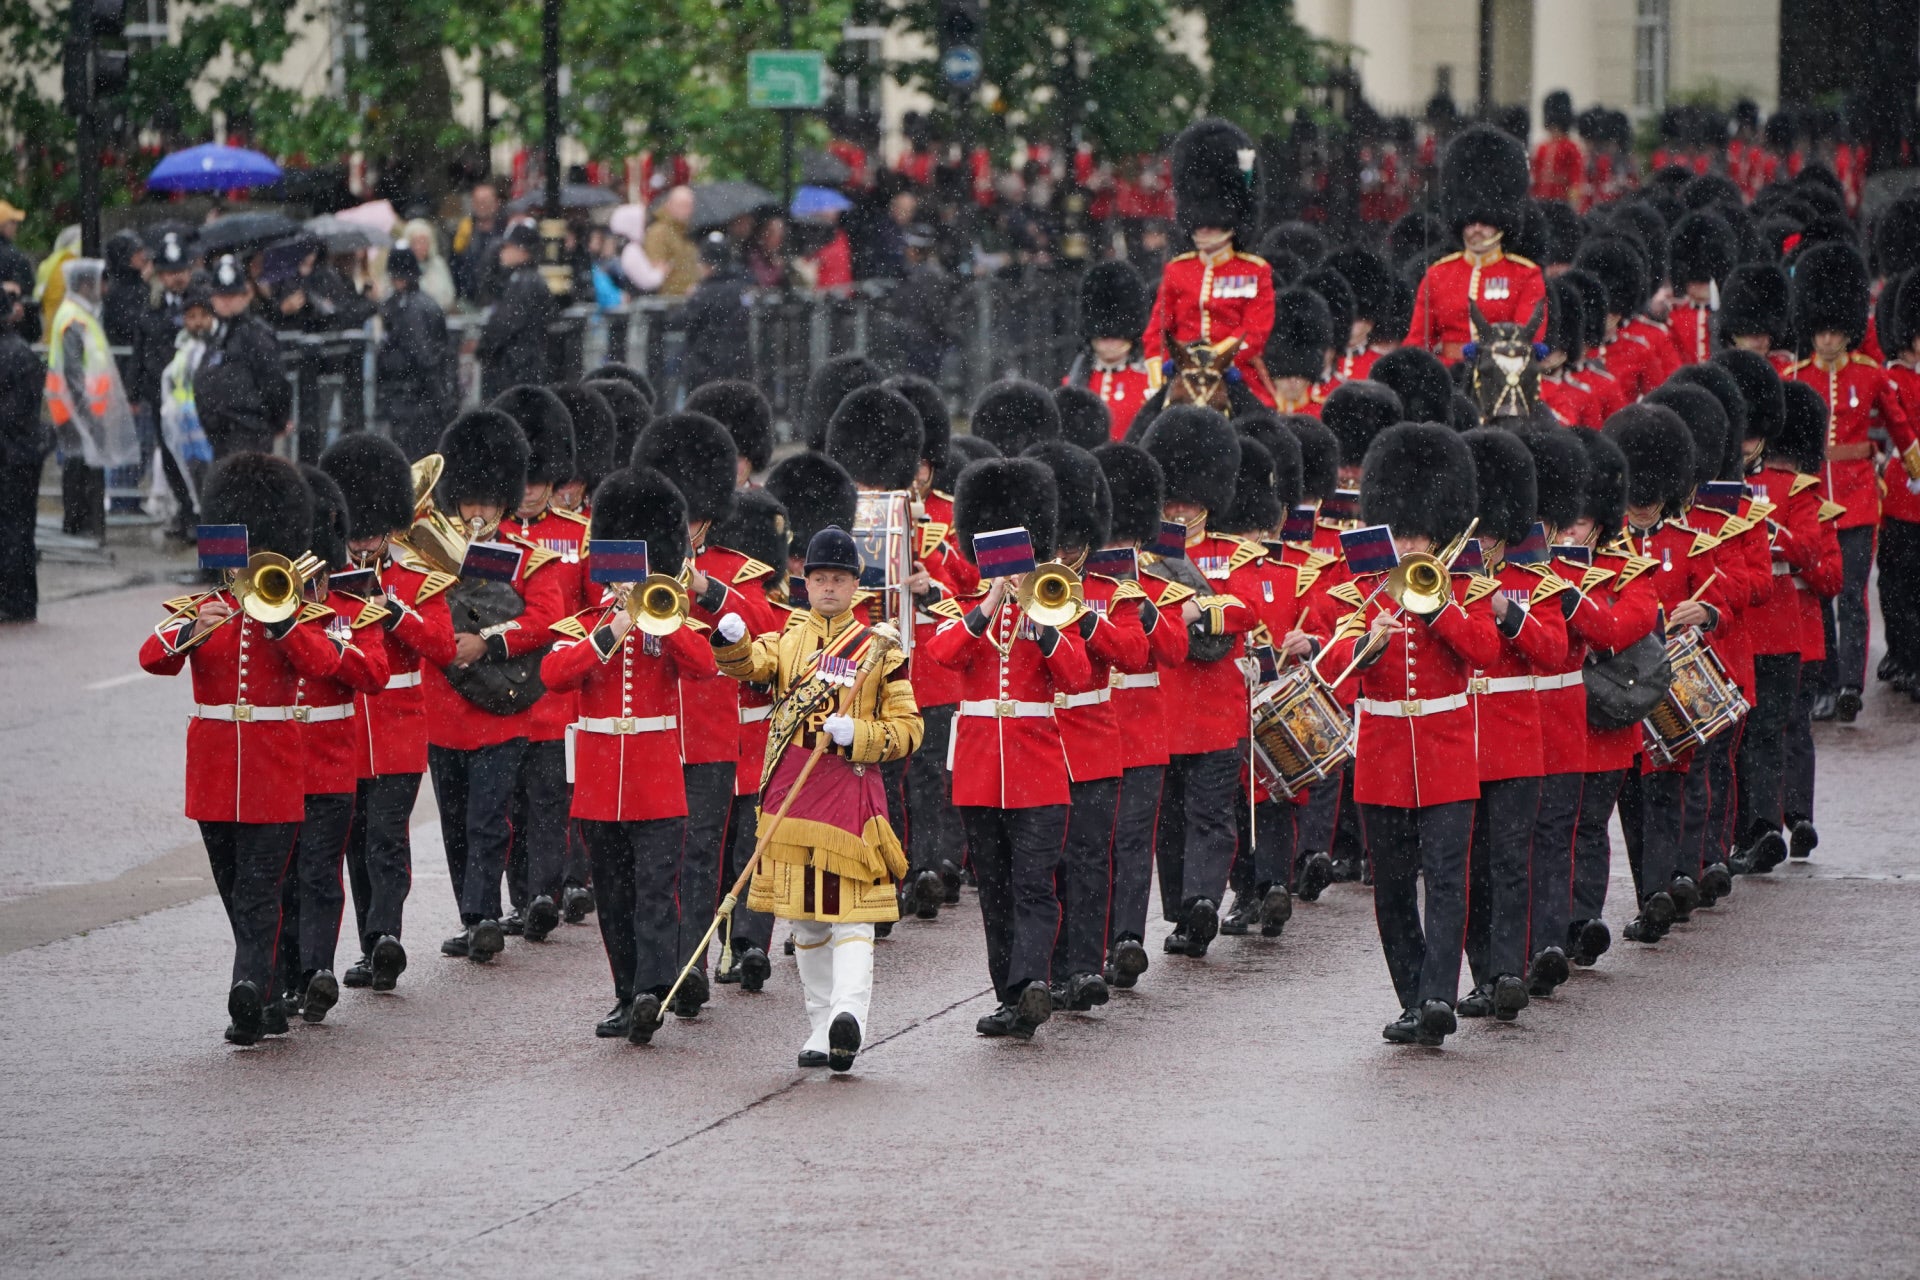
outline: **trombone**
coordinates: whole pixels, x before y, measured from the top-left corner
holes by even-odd
[[[1452,598],[1450,579],[1453,565],[1464,551],[1479,522],[1477,517],[1436,555],[1422,552],[1408,553],[1362,603],[1352,616],[1363,619],[1367,606],[1383,593],[1395,603],[1394,618],[1407,612],[1425,618],[1438,613]],[[1353,657],[1345,670],[1328,685],[1334,689],[1344,682],[1375,649],[1375,636],[1370,633],[1355,649]],[[1309,667],[1319,679],[1319,657]]]
[[[690,599],[688,589],[679,579],[654,572],[641,582],[631,584],[623,598],[621,607],[628,613],[635,628],[648,635],[662,637],[673,633],[683,626],[689,613]]]
[[[412,475],[414,490],[414,523],[406,534],[393,538],[394,542],[412,551],[436,570],[458,576],[463,565],[469,539],[453,520],[436,508],[432,494],[444,467],[442,454],[427,454],[412,465]]]
[[[1038,625],[1061,629],[1077,621],[1085,611],[1082,581],[1072,568],[1060,561],[1049,561],[1039,565],[1025,577],[1017,593],[1016,602],[1021,611]]]
[[[274,552],[262,551],[250,555],[246,569],[232,571],[224,586],[200,594],[175,611],[170,621],[196,616],[201,605],[224,590],[234,595],[240,608],[202,633],[203,637],[241,613],[257,622],[271,624],[284,621],[300,611],[305,585],[325,572],[326,564],[309,552],[294,560]]]

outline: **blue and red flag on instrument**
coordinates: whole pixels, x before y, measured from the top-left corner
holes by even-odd
[[[1088,556],[1085,567],[1087,572],[1125,581],[1137,581],[1137,555],[1133,547],[1116,547],[1093,551]]]
[[[1543,522],[1536,521],[1531,526],[1526,536],[1518,542],[1511,545],[1507,550],[1505,558],[1508,563],[1519,565],[1545,564],[1549,559],[1551,554]]]
[[[1313,505],[1296,505],[1291,508],[1281,529],[1281,542],[1306,543],[1312,540],[1316,526],[1317,510]]]
[[[1471,574],[1484,572],[1486,568],[1484,546],[1478,538],[1470,538],[1463,544],[1459,555],[1454,559],[1451,571]]]
[[[1186,559],[1187,526],[1181,522],[1162,520],[1152,551],[1164,559]]]
[[[1590,567],[1593,559],[1593,548],[1583,544],[1555,544],[1551,549],[1552,557],[1566,562]]]
[[[1739,481],[1710,481],[1699,485],[1695,495],[1695,504],[1730,515],[1738,514],[1741,501],[1748,494],[1745,484]]]
[[[1339,535],[1343,553],[1350,572],[1356,576],[1390,571],[1398,565],[1399,559],[1389,526],[1374,525],[1355,530],[1343,532]]]
[[[518,574],[523,554],[521,549],[509,544],[490,542],[475,542],[468,545],[460,575],[464,579],[478,579],[511,583]]]
[[[1338,522],[1347,522],[1360,520],[1360,496],[1358,490],[1336,490],[1333,494],[1322,502],[1319,513],[1321,518]]]
[[[197,527],[196,535],[199,564],[202,569],[221,570],[245,570],[249,561],[248,530],[244,524],[224,525],[203,525]]]
[[[643,581],[649,574],[648,543],[644,540],[599,540],[591,543],[589,553],[590,579],[597,584],[631,583]]]
[[[1249,655],[1256,668],[1255,682],[1259,685],[1265,685],[1278,678],[1281,670],[1281,658],[1275,646],[1271,644],[1253,645],[1249,650]]]
[[[357,568],[353,570],[326,574],[328,590],[365,598],[379,594],[381,585],[376,571],[371,568]]]
[[[1030,572],[1036,568],[1036,562],[1030,534],[1022,527],[980,533],[973,536],[974,561],[983,578],[1003,577]]]

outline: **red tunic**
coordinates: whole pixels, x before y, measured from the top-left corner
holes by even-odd
[[[1658,562],[1637,557],[1620,544],[1611,549],[1596,551],[1593,565],[1580,576],[1581,597],[1568,622],[1570,647],[1616,653],[1651,633],[1659,623],[1660,600],[1653,586],[1650,571],[1658,567]],[[1643,731],[1638,723],[1614,729],[1600,729],[1586,723],[1585,694],[1581,687],[1579,703],[1563,709],[1556,703],[1550,703],[1550,714],[1575,711],[1577,725],[1585,726],[1585,772],[1596,773],[1631,768],[1642,747]]]
[[[942,599],[971,598],[978,590],[980,581],[978,570],[958,553],[951,525],[952,507],[950,496],[930,492],[918,521],[919,543],[916,559],[933,581],[935,589],[927,597],[916,600],[914,619],[915,654],[930,638],[945,619],[929,610]],[[951,705],[959,699],[961,682],[957,673],[942,664],[927,662],[912,662],[909,677],[919,708]]]
[[[1623,385],[1607,368],[1604,361],[1591,354],[1571,380],[1592,398],[1602,423],[1614,413],[1631,402]]]
[[[1524,324],[1546,296],[1544,276],[1536,263],[1497,249],[1477,261],[1463,252],[1445,256],[1429,266],[1418,287],[1406,343],[1427,348],[1449,363],[1458,362],[1463,344],[1473,340],[1469,303],[1476,301],[1486,322]],[[1545,310],[1534,336],[1537,341],[1545,330]]]
[[[1209,662],[1189,658],[1163,676],[1165,721],[1170,755],[1200,754],[1231,748],[1248,735],[1248,694],[1245,679],[1237,661],[1244,651],[1244,635],[1257,621],[1248,603],[1258,591],[1258,584],[1247,568],[1265,551],[1261,546],[1230,537],[1206,533],[1188,541],[1186,558],[1206,577],[1215,594],[1196,598],[1204,617],[1194,625],[1214,634],[1235,637],[1227,655]]]
[[[473,750],[529,736],[532,728],[532,710],[501,717],[479,709],[453,689],[440,665],[428,665],[423,668],[428,744],[455,750]],[[563,596],[559,576],[551,570],[559,558],[544,550],[530,550],[524,555],[512,585],[524,602],[523,612],[489,640],[489,646],[512,657],[538,652],[552,642],[551,624],[563,615]]]
[[[563,616],[572,616],[587,607],[589,600],[598,598],[600,591],[589,582],[583,557],[589,522],[584,515],[549,508],[531,521],[523,522],[511,517],[501,523],[502,539],[553,552],[557,559],[543,571],[552,575],[560,591]],[[532,710],[530,742],[560,741],[577,714],[573,694],[549,692],[536,702]]]
[[[1157,388],[1146,364],[1141,361],[1133,361],[1123,365],[1110,367],[1094,363],[1087,370],[1081,385],[1098,397],[1109,411],[1110,439],[1122,440],[1142,404]],[[1063,377],[1063,385],[1067,385],[1070,379]]]
[[[1148,666],[1140,674],[1109,676],[1115,719],[1119,727],[1122,768],[1163,765],[1169,761],[1163,704],[1163,685],[1167,671],[1185,661],[1189,634],[1180,619],[1180,605],[1194,595],[1189,588],[1148,574],[1142,576],[1138,584],[1155,608],[1142,611],[1141,624],[1149,646]]]
[[[1716,568],[1712,538],[1677,521],[1662,521],[1649,531],[1628,530],[1628,540],[1636,554],[1654,563],[1647,573],[1665,618],[1681,603],[1697,595],[1724,620],[1731,614],[1730,594],[1738,588],[1723,575],[1714,578]],[[1688,766],[1686,757],[1663,770],[1656,770],[1649,762],[1642,761],[1642,772],[1683,771]],[[1705,638],[1713,639],[1710,630]]]
[[[379,623],[384,612],[351,595],[332,593],[326,603],[334,617],[317,621],[342,649],[338,667],[328,676],[301,676],[296,685],[296,704],[311,709],[301,726],[302,747],[307,759],[307,794],[353,794],[360,778],[372,775],[362,767],[362,743],[366,735],[358,722],[360,696],[380,693],[388,682],[389,666],[384,635]]]
[[[1237,336],[1243,340],[1233,359],[1247,386],[1262,403],[1271,406],[1273,397],[1260,360],[1273,323],[1274,295],[1269,265],[1262,259],[1229,247],[1208,259],[1197,253],[1182,254],[1169,261],[1164,269],[1142,344],[1147,361],[1153,365],[1167,356],[1166,339],[1170,332],[1173,342],[1188,343],[1199,340],[1215,344]]]
[[[1566,135],[1550,136],[1535,147],[1531,164],[1531,196],[1537,200],[1559,200],[1577,204],[1582,181],[1586,168],[1586,158],[1578,142]]]
[[[1535,688],[1535,676],[1551,672],[1565,658],[1568,632],[1556,596],[1568,586],[1545,566],[1502,565],[1495,572],[1499,593],[1525,615],[1512,636],[1503,633],[1495,660],[1480,665],[1469,687],[1475,718],[1480,782],[1540,776],[1546,772],[1539,695]]]
[[[357,694],[355,724],[361,777],[425,773],[427,737],[422,665],[443,667],[453,661],[455,650],[445,592],[458,579],[406,558],[389,560],[380,573],[389,612],[398,616],[384,636],[389,675],[383,691],[376,694]]]
[[[1748,614],[1748,639],[1755,655],[1800,654],[1802,639],[1801,585],[1795,576],[1810,572],[1820,575],[1827,527],[1818,520],[1823,501],[1818,477],[1770,467],[1753,476],[1750,484],[1757,496],[1774,507],[1770,531],[1770,589],[1767,603]]]
[[[1903,462],[1899,457],[1889,457],[1882,466],[1882,517],[1920,524],[1920,494],[1915,493]],[[1886,370],[1910,422],[1920,426],[1920,370],[1898,361],[1887,364]]]
[[[1869,431],[1878,427],[1892,441],[1892,452],[1903,457],[1920,442],[1889,374],[1856,352],[1834,368],[1826,369],[1810,358],[1792,365],[1783,376],[1814,387],[1828,404],[1830,415],[1827,462],[1824,472],[1830,498],[1847,510],[1837,518],[1839,530],[1877,525],[1879,515],[1879,496]]]
[[[1708,362],[1713,356],[1713,310],[1705,304],[1683,301],[1675,304],[1669,314],[1668,325],[1671,344],[1682,366]]]
[[[1564,377],[1542,376],[1539,385],[1541,398],[1560,421],[1566,425],[1599,429],[1604,421],[1594,397],[1579,383]]]
[[[680,728],[685,764],[738,763],[742,755],[741,695],[739,683],[731,679],[710,681],[701,675],[689,675],[681,687]],[[710,545],[697,554],[694,563],[714,583],[725,585],[725,600],[712,611],[695,601],[690,615],[711,629],[729,611],[740,615],[752,637],[777,632],[784,618],[777,618],[766,597],[763,582],[775,569],[726,547]]]
[[[1071,780],[1077,782],[1119,777],[1124,767],[1121,728],[1112,704],[1113,676],[1144,673],[1149,668],[1149,643],[1139,617],[1139,604],[1145,595],[1136,584],[1089,573],[1083,580],[1084,603],[1097,620],[1085,641],[1093,687],[1080,693],[1056,693],[1055,714],[1066,753]]]
[[[1384,353],[1375,347],[1370,346],[1363,348],[1345,350],[1335,361],[1335,375],[1340,382],[1344,382],[1369,378],[1373,366]]]
[[[1656,358],[1645,337],[1627,333],[1623,326],[1614,339],[1590,350],[1587,355],[1589,362],[1598,358],[1606,371],[1618,384],[1622,407],[1637,400],[1659,383],[1655,375]]]
[[[1662,384],[1681,366],[1682,362],[1673,342],[1669,326],[1643,315],[1636,315],[1622,321],[1618,329],[1622,335],[1642,340],[1646,345],[1651,361],[1649,390]]]

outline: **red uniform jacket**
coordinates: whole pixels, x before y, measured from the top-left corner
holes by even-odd
[[[552,551],[557,558],[546,569],[560,589],[562,615],[571,617],[587,607],[590,599],[597,599],[600,593],[589,580],[583,559],[589,523],[587,516],[550,508],[528,523],[512,518],[502,521],[501,530],[506,539],[521,545]],[[577,714],[574,694],[548,692],[532,708],[530,742],[560,741]]]
[[[1494,661],[1480,666],[1469,687],[1475,715],[1480,782],[1542,775],[1546,772],[1539,695],[1535,688],[1536,676],[1551,673],[1565,657],[1568,631],[1556,597],[1570,585],[1553,574],[1549,566],[1517,566],[1503,563],[1494,574],[1500,592],[1512,605],[1505,624],[1497,624],[1503,638]]]
[[[1355,802],[1401,808],[1417,808],[1479,798],[1479,783],[1475,739],[1475,716],[1467,690],[1474,670],[1497,663],[1502,639],[1494,624],[1488,599],[1496,585],[1491,579],[1455,573],[1452,581],[1454,600],[1430,618],[1403,617],[1408,630],[1390,635],[1370,662],[1358,672],[1358,740],[1353,773]],[[1348,665],[1373,616],[1394,611],[1393,602],[1382,593],[1335,636],[1319,668],[1332,680]],[[1332,595],[1355,608],[1370,595],[1383,575],[1370,573],[1336,587]]]
[[[441,666],[428,664],[423,671],[429,745],[458,750],[473,750],[529,736],[532,730],[532,710],[502,717],[481,710],[452,689]],[[484,637],[494,660],[543,651],[552,641],[551,625],[564,615],[560,575],[553,571],[559,557],[545,550],[527,550],[512,585],[525,603],[520,617],[491,630],[494,634]]]
[[[1724,573],[1715,578],[1714,539],[1680,522],[1665,519],[1649,531],[1628,530],[1628,542],[1637,554],[1655,563],[1647,572],[1662,610],[1663,620],[1681,603],[1698,593],[1700,600],[1713,610],[1717,621],[1726,619],[1731,611],[1731,598],[1746,585],[1741,581],[1729,581]],[[1688,762],[1684,757],[1664,771],[1684,771]],[[1643,772],[1659,771],[1643,760]],[[1710,627],[1705,637],[1710,643],[1713,637]]]
[[[1659,384],[1655,373],[1658,360],[1644,337],[1627,333],[1624,323],[1614,339],[1590,350],[1587,355],[1588,362],[1599,360],[1607,373],[1618,385],[1621,407],[1638,399]]]
[[[940,600],[971,597],[978,592],[980,580],[977,568],[959,554],[951,526],[951,497],[930,492],[918,525],[920,540],[916,559],[933,581],[935,589],[915,601],[914,638],[916,655],[946,618],[931,611]],[[912,662],[910,679],[919,708],[951,705],[959,700],[961,683],[958,673],[943,665],[929,662]]]
[[[1890,456],[1885,462],[1882,472],[1882,517],[1920,524],[1920,497],[1911,486],[1914,482],[1908,474],[1902,458]],[[1920,370],[1897,361],[1887,364],[1886,370],[1910,423],[1920,430]]]
[[[266,824],[303,821],[307,766],[300,724],[292,715],[300,678],[330,677],[339,665],[342,649],[328,634],[325,621],[332,612],[322,605],[308,605],[288,623],[270,629],[242,613],[196,641],[187,639],[194,625],[191,617],[167,624],[146,638],[138,655],[141,668],[155,675],[174,675],[190,664],[196,710],[187,731],[185,817],[194,821]],[[223,590],[214,597],[239,612],[238,600]],[[189,600],[169,601],[170,608],[185,607]]]
[[[1188,587],[1150,575],[1143,575],[1138,584],[1146,598],[1139,606],[1141,625],[1148,642],[1149,656],[1146,668],[1138,674],[1117,673],[1109,677],[1115,720],[1119,727],[1122,768],[1165,765],[1169,759],[1164,711],[1164,682],[1167,671],[1186,660],[1188,633],[1179,616],[1181,604],[1195,594]]]
[[[1265,552],[1259,544],[1204,532],[1187,543],[1187,557],[1214,589],[1214,593],[1196,598],[1203,615],[1193,626],[1199,633],[1235,636],[1231,649],[1219,660],[1199,662],[1191,656],[1163,676],[1165,721],[1170,755],[1200,754],[1235,747],[1248,733],[1248,694],[1245,677],[1237,661],[1244,651],[1244,636],[1257,622],[1249,604],[1259,587],[1247,568]]]
[[[334,616],[317,621],[342,648],[339,664],[330,676],[301,676],[296,683],[296,705],[312,709],[302,724],[302,747],[307,759],[307,793],[314,795],[352,794],[359,779],[372,774],[362,768],[361,745],[366,734],[357,722],[360,696],[381,693],[390,675],[383,629],[378,625],[387,611],[351,595],[333,593],[325,603]]]
[[[1803,661],[1822,661],[1826,658],[1824,601],[1838,596],[1843,584],[1843,570],[1837,538],[1837,520],[1843,509],[1828,499],[1823,485],[1816,491],[1822,499],[1817,516],[1821,548],[1818,571],[1797,575],[1801,610],[1801,653]]]
[[[1263,404],[1272,405],[1272,394],[1260,359],[1273,324],[1274,298],[1270,266],[1262,259],[1230,247],[1209,258],[1190,252],[1171,259],[1163,271],[1142,344],[1149,365],[1158,363],[1166,357],[1165,336],[1170,332],[1175,342],[1186,343],[1201,340],[1216,344],[1236,336],[1243,340],[1233,359],[1247,386]]]
[[[397,548],[380,573],[389,616],[384,619],[388,677],[383,692],[356,695],[356,733],[359,774],[364,777],[423,773],[426,769],[427,727],[422,666],[443,667],[453,661],[455,649],[445,591],[457,581],[452,575],[436,572]]]
[[[690,620],[668,636],[654,637],[632,627],[623,639],[615,642],[612,627],[599,624],[607,609],[595,608],[556,623],[552,629],[562,637],[542,660],[541,674],[549,688],[578,692],[580,715],[572,738],[573,817],[593,821],[636,821],[684,816],[687,812],[677,718],[685,683],[717,680],[718,670],[704,626]]]
[[[1748,614],[1748,640],[1755,655],[1800,655],[1802,640],[1801,587],[1794,578],[1803,573],[1821,574],[1824,544],[1831,530],[1818,519],[1823,502],[1818,477],[1770,467],[1752,477],[1750,484],[1756,495],[1771,504],[1774,510],[1767,529],[1769,534],[1770,590],[1767,603]]]
[[[737,763],[742,757],[741,693],[739,682],[730,679],[708,680],[704,675],[690,674],[682,684],[679,718],[683,751],[686,764]],[[695,565],[708,576],[715,598],[712,609],[697,600],[692,602],[691,615],[711,629],[727,612],[739,613],[751,636],[777,633],[785,618],[777,618],[766,597],[763,580],[776,570],[726,547],[708,545],[695,556]]]
[[[1325,594],[1314,587],[1321,577],[1322,557],[1282,543],[1267,543],[1264,556],[1247,567],[1258,586],[1248,602],[1258,620],[1248,639],[1253,643],[1280,646],[1288,632],[1298,629],[1307,632],[1322,647],[1333,631],[1324,609],[1315,607]],[[1304,787],[1292,797],[1292,803],[1305,804],[1310,794]],[[1272,799],[1272,795],[1256,781],[1256,800]],[[1257,680],[1257,673],[1249,671],[1249,680]]]
[[[1449,254],[1429,266],[1418,287],[1406,343],[1427,348],[1449,363],[1458,362],[1462,346],[1473,339],[1469,304],[1476,301],[1488,323],[1524,323],[1545,296],[1545,279],[1539,267],[1529,260],[1495,250],[1477,262],[1464,253]],[[1538,340],[1545,327],[1544,317],[1534,336]]]
[[[1673,349],[1682,365],[1705,363],[1714,355],[1713,310],[1705,304],[1698,304],[1688,301],[1678,301],[1671,309],[1668,320],[1669,335]]]
[[[1869,431],[1877,426],[1887,434],[1895,454],[1920,466],[1920,444],[1890,376],[1864,356],[1854,353],[1834,369],[1823,368],[1810,358],[1792,365],[1783,376],[1815,387],[1829,406],[1828,459],[1824,474],[1830,499],[1846,509],[1837,522],[1840,530],[1876,525],[1879,517],[1879,499]]]
[[[1123,440],[1129,426],[1143,403],[1158,388],[1144,361],[1132,361],[1120,366],[1102,366],[1090,358],[1081,385],[1098,397],[1108,410],[1110,418],[1110,439]],[[1062,377],[1063,386],[1069,384],[1070,378]]]
[[[1546,138],[1534,148],[1531,164],[1531,196],[1537,200],[1553,199],[1577,204],[1586,166],[1586,158],[1579,144],[1573,138],[1564,136]]]
[[[1623,542],[1595,552],[1593,565],[1580,576],[1580,598],[1568,621],[1570,648],[1599,651],[1608,654],[1620,651],[1654,631],[1659,624],[1660,599],[1653,587],[1651,571],[1659,567],[1658,562],[1632,554]],[[1572,725],[1585,727],[1585,772],[1596,773],[1631,768],[1642,748],[1643,730],[1637,722],[1617,729],[1597,729],[1586,722],[1584,688],[1577,707],[1568,707],[1577,716]]]
[[[948,750],[948,766],[953,776],[953,803],[957,806],[1023,808],[1069,804],[1069,769],[1055,713],[1055,694],[1084,692],[1093,686],[1085,645],[1074,628],[1063,632],[1028,625],[1009,591],[993,619],[979,610],[983,597],[968,602],[948,601],[938,606],[948,617],[929,642],[922,657],[958,669],[964,682]]]
[[[1604,360],[1597,358],[1598,347],[1581,365],[1571,380],[1592,398],[1602,423],[1613,414],[1631,402],[1621,382],[1607,369]]]
[[[1651,380],[1647,389],[1659,386],[1680,367],[1682,361],[1675,347],[1668,325],[1654,320],[1643,314],[1622,320],[1618,331],[1625,336],[1638,338],[1645,342],[1651,361]]]
[[[1321,417],[1326,396],[1335,384],[1310,386],[1306,396],[1296,401],[1286,401],[1276,393],[1272,406],[1277,413],[1290,414],[1300,414],[1317,419]]]
[[[1775,510],[1769,503],[1755,503],[1750,497],[1743,500],[1735,517],[1697,506],[1688,513],[1687,524],[1710,532],[1719,541],[1713,552],[1715,567],[1721,570],[1731,612],[1712,636],[1713,647],[1750,702],[1755,695],[1751,630],[1753,616],[1769,604],[1773,593],[1767,522]]]
[[[1605,423],[1596,400],[1584,386],[1566,377],[1542,376],[1539,383],[1541,398],[1560,421],[1568,426],[1585,427],[1597,430]]]
[[[1542,768],[1545,775],[1580,773],[1586,771],[1585,694],[1582,671],[1588,646],[1576,633],[1570,621],[1582,600],[1579,584],[1591,567],[1579,563],[1555,559],[1550,566],[1555,576],[1566,581],[1567,587],[1554,595],[1548,607],[1562,617],[1566,642],[1561,659],[1535,669],[1535,685],[1542,731]]]
[[[1123,769],[1122,728],[1112,704],[1113,676],[1145,673],[1149,666],[1149,643],[1140,619],[1139,606],[1146,595],[1136,583],[1090,574],[1083,579],[1084,603],[1095,620],[1085,641],[1093,687],[1080,693],[1056,693],[1055,714],[1066,753],[1071,780],[1080,782],[1120,776]]]
[[[1373,366],[1384,352],[1371,346],[1358,349],[1347,349],[1336,359],[1334,367],[1336,377],[1341,382],[1368,378]]]

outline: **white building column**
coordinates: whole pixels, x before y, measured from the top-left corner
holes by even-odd
[[[1597,70],[1598,47],[1594,0],[1534,0],[1532,66],[1532,98],[1530,106],[1538,137],[1543,97],[1556,88],[1570,92],[1577,112],[1600,97]]]
[[[1403,111],[1417,115],[1434,88],[1430,83],[1415,83],[1413,73],[1413,0],[1351,0],[1351,42],[1364,52],[1355,59],[1370,102],[1384,111]]]

